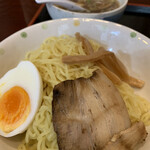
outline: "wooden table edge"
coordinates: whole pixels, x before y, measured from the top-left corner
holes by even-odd
[[[33,25],[35,21],[38,17],[42,10],[45,6],[45,4],[42,4],[38,9],[35,14],[32,18],[30,22],[29,22],[27,26],[29,26]]]

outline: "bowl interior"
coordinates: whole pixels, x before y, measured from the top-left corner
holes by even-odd
[[[26,52],[30,50],[33,50],[40,46],[40,45],[45,38],[52,36],[59,36],[63,34],[73,35],[77,32],[79,32],[83,35],[91,38],[101,43],[106,46],[109,51],[113,51],[120,58],[127,68],[130,74],[138,78],[143,79],[146,83],[144,88],[136,91],[138,93],[149,100],[150,100],[150,93],[149,95],[150,87],[150,79],[149,81],[150,73],[149,69],[150,67],[150,39],[137,32],[133,30],[120,25],[105,21],[99,20],[88,19],[80,18],[74,18],[70,19],[64,19],[44,22],[37,24],[19,31],[6,39],[0,43],[0,78],[10,69],[16,66],[24,57]],[[12,138],[6,138],[0,137],[0,141],[1,149],[10,150],[15,150],[22,139],[20,136],[17,136]],[[140,150],[148,150],[150,146],[150,136],[148,136],[146,143]]]

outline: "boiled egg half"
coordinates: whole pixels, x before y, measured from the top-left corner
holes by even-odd
[[[4,136],[5,137],[10,137],[21,133],[24,132],[31,123],[33,120],[35,115],[38,110],[41,103],[43,87],[41,77],[39,72],[35,65],[29,61],[21,61],[16,68],[13,69],[7,72],[0,80],[0,135]]]

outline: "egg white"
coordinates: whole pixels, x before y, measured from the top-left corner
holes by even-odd
[[[43,88],[42,80],[39,72],[35,65],[29,61],[21,61],[16,68],[12,69],[5,74],[0,80],[0,97],[11,88],[15,86],[19,86],[21,87],[28,93],[30,100],[31,109],[29,114],[27,118],[24,122],[23,124],[22,124],[14,130],[8,133],[3,132],[0,128],[0,135],[4,136],[5,137],[10,137],[24,132],[28,127],[33,120],[35,115],[38,110],[40,105],[41,105]]]

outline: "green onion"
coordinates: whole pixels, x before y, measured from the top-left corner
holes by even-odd
[[[89,3],[92,1],[90,0],[85,0]]]

